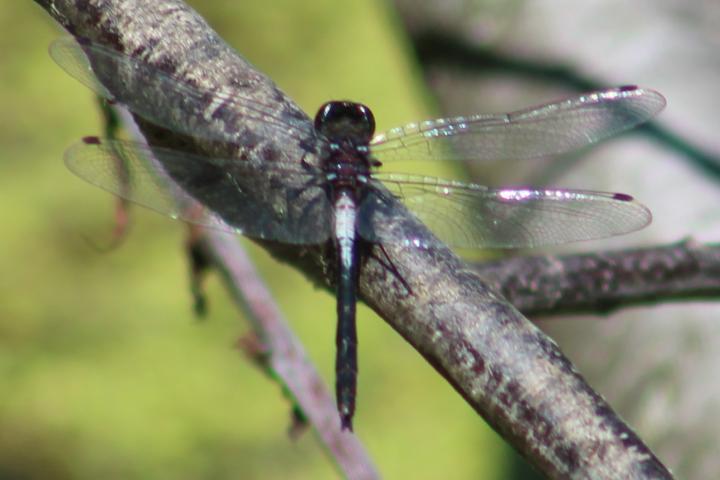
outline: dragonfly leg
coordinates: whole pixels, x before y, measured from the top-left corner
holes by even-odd
[[[395,265],[392,261],[384,247],[381,243],[378,243],[377,246],[382,253],[382,258],[374,254],[372,249],[368,248],[368,256],[378,261],[383,267],[391,272],[395,277],[403,286],[408,293],[408,294],[412,295],[412,290],[410,286],[401,274]]]

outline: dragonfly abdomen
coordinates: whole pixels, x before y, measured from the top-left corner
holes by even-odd
[[[355,407],[357,372],[357,337],[355,320],[356,312],[356,287],[359,268],[358,264],[359,258],[356,242],[356,206],[351,189],[341,189],[336,196],[334,210],[335,244],[337,253],[337,308],[338,322],[336,338],[336,398],[341,420],[342,428],[352,430],[352,419]]]

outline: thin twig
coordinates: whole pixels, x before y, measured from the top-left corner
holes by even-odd
[[[601,397],[592,390],[554,343],[468,267],[448,249],[440,248],[428,251],[387,244],[381,253],[376,246],[362,266],[358,295],[422,354],[480,414],[539,470],[550,478],[643,479],[673,478],[670,473],[632,430],[613,411]],[[200,17],[179,0],[159,0],[152,2],[130,2],[123,0],[35,0],[69,31],[129,54],[140,55],[147,62],[209,93],[220,90],[226,95],[256,98],[278,118],[305,129],[311,126],[311,120],[267,78],[234,53]],[[322,285],[332,288],[334,251],[327,246],[299,246],[260,241],[261,245],[282,261],[288,262]],[[210,206],[219,216],[230,216],[239,191],[267,199],[268,206],[280,207],[284,215],[301,215],[304,204],[287,204],[281,186],[298,187],[296,178],[272,178],[273,191],[262,190],[269,186],[249,179],[235,192]],[[246,110],[218,107],[203,127],[204,131],[217,130],[218,138],[237,139],[252,133]],[[225,145],[206,144],[153,128],[145,122],[140,122],[146,137],[157,145],[187,149],[207,155],[242,155]],[[301,139],[262,138],[259,143],[267,162],[279,157],[315,162],[313,147]],[[198,124],[203,115],[182,109],[183,99],[149,85],[132,93],[156,109],[169,111],[176,120],[190,115],[189,125]],[[388,228],[428,239],[432,234],[400,205],[388,202],[387,209],[376,213],[374,220]],[[121,89],[123,84],[107,76],[100,80]],[[379,258],[388,258],[394,267],[392,272]],[[207,111],[213,108],[209,95]],[[398,281],[397,272],[406,280]]]
[[[677,244],[633,250],[613,251],[556,257],[549,256],[516,257],[476,265],[476,270],[514,305],[526,315],[535,315],[571,313],[606,313],[613,310],[634,305],[685,300],[720,299],[720,245],[702,245],[692,241],[686,241]]]

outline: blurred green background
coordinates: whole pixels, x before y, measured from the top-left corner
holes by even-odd
[[[294,442],[287,437],[289,406],[279,389],[232,347],[249,328],[214,275],[206,285],[211,308],[205,322],[194,319],[183,247],[184,225],[140,209],[134,209],[131,233],[121,247],[109,253],[98,253],[86,240],[101,244],[110,241],[114,198],[70,175],[61,160],[64,149],[82,136],[102,131],[92,94],[58,68],[46,54],[50,41],[63,33],[42,9],[27,0],[5,2],[0,12],[0,214],[3,231],[0,248],[0,479],[49,478],[264,478],[337,478],[337,473],[311,433]],[[282,1],[271,2],[218,0],[192,3],[222,36],[260,69],[269,75],[310,114],[327,99],[347,98],[367,103],[374,109],[381,130],[429,115],[430,103],[397,18],[386,2]],[[385,478],[503,478],[510,450],[416,352],[367,308],[359,314],[360,356],[359,403],[355,429]],[[298,273],[244,241],[283,310],[328,384],[333,382],[335,319],[332,295],[315,289]]]

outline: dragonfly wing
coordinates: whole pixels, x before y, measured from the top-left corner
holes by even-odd
[[[89,137],[67,149],[64,160],[71,171],[92,184],[131,201],[177,219],[246,235],[250,237],[294,244],[321,244],[330,237],[329,222],[331,211],[327,196],[317,185],[313,186],[314,176],[298,165],[288,164],[269,166],[260,162],[213,158],[131,142],[93,137]],[[201,208],[188,208],[185,194],[198,201]],[[292,180],[292,188],[287,186]]]
[[[510,188],[493,189],[474,184],[467,184],[428,177],[385,174],[373,176],[383,182],[383,186],[378,186],[377,192],[385,189],[403,202],[439,238],[418,238],[387,228],[379,222],[376,213],[385,208],[387,195],[383,194],[369,195],[361,206],[359,232],[365,238],[373,242],[402,244],[422,248],[438,247],[440,241],[448,245],[466,248],[514,248],[556,244],[609,237],[631,232],[642,228],[651,222],[651,214],[648,209],[625,194],[562,189]]]
[[[664,108],[666,99],[660,94],[650,89],[628,86],[599,91],[506,114],[478,115],[432,120],[392,129],[375,137],[371,143],[373,155],[380,161],[429,159],[492,160],[504,160],[543,157],[568,152],[593,143],[634,127],[650,119]]]
[[[233,85],[231,90],[225,90],[210,77],[198,79],[198,84],[214,85],[202,91],[184,80],[176,78],[156,66],[86,39],[62,38],[53,42],[50,47],[50,55],[65,71],[104,98],[124,104],[129,109],[152,123],[189,136],[236,143],[251,148],[266,138],[277,138],[287,141],[294,141],[311,148],[318,140],[311,121],[304,112],[290,102],[270,104],[262,102],[257,95],[250,97],[237,92],[251,88],[258,90],[271,88],[273,97],[281,94],[274,85],[263,77],[247,79],[248,85]],[[237,133],[225,133],[215,124],[219,121],[244,127]]]

